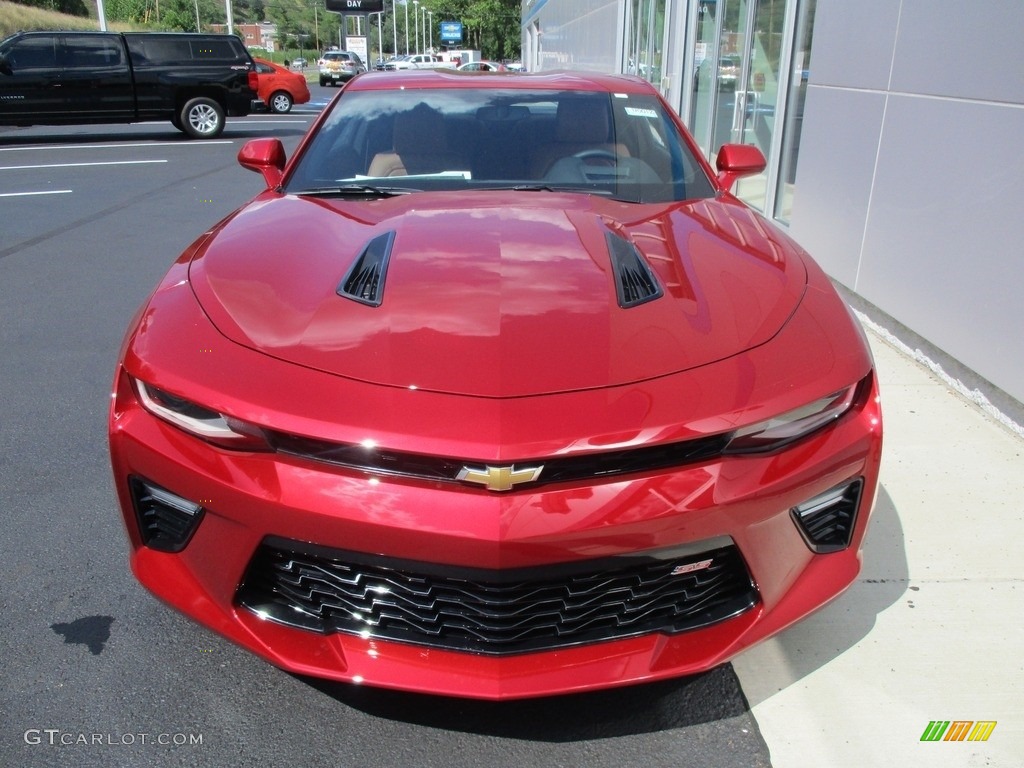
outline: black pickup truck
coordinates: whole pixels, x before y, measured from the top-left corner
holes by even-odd
[[[213,138],[223,131],[226,116],[246,115],[258,105],[255,64],[239,37],[231,35],[177,33],[121,33],[56,31],[18,33],[0,42],[0,125],[123,123],[169,119],[175,127],[194,138]]]

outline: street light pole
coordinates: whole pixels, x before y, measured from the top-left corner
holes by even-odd
[[[393,32],[393,54],[396,59],[398,55],[397,26],[397,8],[395,5],[396,0],[392,0],[392,10]]]
[[[414,8],[414,18],[415,40],[415,51],[417,54],[420,52],[419,37],[419,0],[413,0]]]
[[[378,16],[378,47],[379,59],[382,63],[384,59],[382,36],[382,29],[384,16],[383,12],[381,12],[377,14],[374,14]]]
[[[433,11],[428,11],[429,16],[430,36],[430,46],[432,50],[434,48],[433,43],[433,31],[434,27],[433,22]]]
[[[405,43],[406,55],[410,54],[409,53],[409,40],[408,13],[408,0],[405,0],[404,4],[403,2],[405,13]]]

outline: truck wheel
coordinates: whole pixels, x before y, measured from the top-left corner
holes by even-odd
[[[271,95],[269,101],[270,107],[272,112],[280,114],[287,113],[291,110],[293,103],[291,96],[286,91],[277,91]]]
[[[184,133],[193,138],[213,138],[217,136],[223,131],[225,124],[225,115],[224,110],[219,103],[209,97],[196,97],[186,102],[180,113],[180,120]]]

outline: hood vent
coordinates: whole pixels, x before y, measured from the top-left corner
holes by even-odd
[[[363,304],[374,307],[379,307],[383,300],[384,282],[389,259],[395,237],[395,231],[390,231],[369,241],[342,280],[337,290],[338,295],[349,298]]]
[[[618,304],[622,308],[631,308],[658,298],[664,293],[650,267],[640,254],[634,244],[611,232],[607,232],[606,236],[612,264],[615,271]]]

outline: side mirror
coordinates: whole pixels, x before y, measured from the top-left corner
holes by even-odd
[[[12,75],[13,72],[5,56],[0,55],[0,74],[7,75]]]
[[[764,155],[755,145],[725,144],[720,148],[716,161],[716,167],[719,172],[717,178],[720,186],[726,191],[730,191],[735,181],[742,177],[759,174],[765,170],[767,164]]]
[[[286,157],[285,151],[280,140],[275,138],[262,138],[252,140],[243,145],[237,156],[239,163],[245,168],[262,174],[267,184],[268,188],[273,189],[279,186],[282,180]]]

